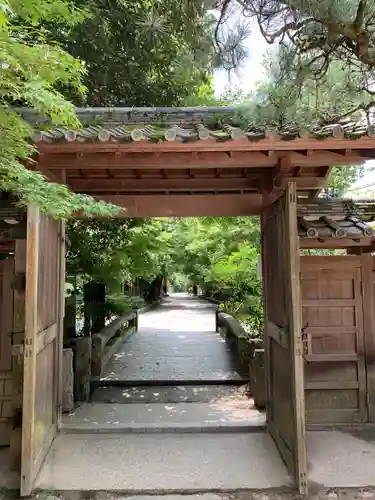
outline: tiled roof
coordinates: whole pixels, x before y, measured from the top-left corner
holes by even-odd
[[[353,216],[343,216],[337,215],[332,217],[322,216],[317,218],[316,216],[307,216],[298,218],[298,224],[299,236],[303,238],[315,238],[319,239],[336,238],[342,238],[346,237],[352,239],[359,239],[365,237],[373,237],[375,234],[374,229],[357,217]]]
[[[246,138],[250,141],[257,141],[267,138],[278,138],[282,140],[290,140],[298,138],[305,138],[324,139],[334,137],[350,139],[356,139],[366,136],[375,137],[375,126],[346,120],[336,123],[319,127],[307,127],[303,130],[294,123],[284,127],[276,126],[272,128],[251,123],[246,127],[238,127],[239,120],[234,107],[219,107],[211,108],[197,107],[195,108],[77,108],[76,113],[83,127],[76,130],[50,126],[50,121],[25,108],[16,109],[26,121],[33,124],[38,131],[35,138],[36,142],[40,141],[53,142],[64,140],[69,142],[78,141],[95,141],[106,142],[110,141],[125,142],[146,140],[155,142],[168,141],[190,142],[191,141],[213,139],[217,141],[224,141],[232,139]]]

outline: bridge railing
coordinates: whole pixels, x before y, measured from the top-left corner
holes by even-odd
[[[124,336],[138,329],[138,311],[132,311],[134,312],[124,314],[116,318],[98,333],[92,335],[91,340],[91,375],[94,377],[100,377],[103,373],[111,357],[117,350],[124,339]]]
[[[249,388],[253,398],[255,406],[259,408],[265,408],[266,404],[265,385],[265,361],[263,344],[263,340],[258,338],[253,338],[245,331],[240,322],[230,315],[222,311],[218,308],[215,313],[216,331],[225,337],[226,341],[230,346],[232,351],[240,363],[240,368],[243,373],[249,376]]]

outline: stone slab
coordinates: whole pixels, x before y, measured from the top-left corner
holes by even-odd
[[[315,431],[307,433],[307,446],[309,466],[309,479],[314,482],[329,487],[358,487],[375,486],[375,434],[374,430],[349,431],[342,431],[331,430],[327,431]]]
[[[238,386],[226,385],[216,385],[168,386],[156,386],[149,387],[136,386],[132,387],[123,387],[111,386],[97,387],[93,392],[91,400],[94,402],[109,403],[160,403],[201,402],[210,402],[222,397],[230,397],[236,394],[238,390]]]
[[[180,383],[195,381],[205,383],[214,382],[218,383],[222,381],[232,382],[239,381],[243,381],[248,380],[235,371],[218,369],[214,371],[208,371],[203,369],[197,370],[185,370],[175,366],[169,372],[159,371],[156,367],[153,371],[149,368],[145,371],[139,371],[135,370],[131,372],[125,367],[120,366],[115,369],[109,368],[111,371],[102,376],[100,380],[104,382],[111,381],[124,382],[133,384],[144,381],[152,381],[156,383],[161,382],[174,381]]]
[[[142,404],[122,404],[86,403],[70,414],[63,417],[62,430],[66,432],[130,432],[134,431],[145,432],[151,431],[160,432],[177,432],[184,429],[196,432],[202,432],[215,429],[219,430],[238,429],[248,431],[254,429],[262,430],[265,426],[265,415],[253,408],[251,400],[245,401],[233,401],[224,399],[212,403]]]
[[[151,434],[130,435],[116,434],[60,434],[53,443],[37,479],[35,487],[53,490],[119,490],[130,494],[141,493],[189,492],[231,490],[251,488],[256,489],[281,487],[290,485],[289,477],[272,440],[267,433],[258,433],[246,434],[237,433],[233,434]]]

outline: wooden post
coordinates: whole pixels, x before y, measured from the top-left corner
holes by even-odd
[[[288,183],[287,189],[286,208],[286,213],[288,220],[287,226],[290,232],[284,236],[290,239],[290,243],[287,247],[287,257],[289,266],[290,280],[289,284],[290,288],[287,299],[288,311],[290,315],[289,322],[290,334],[292,342],[293,382],[293,391],[294,401],[296,444],[297,449],[295,451],[297,459],[295,474],[295,480],[300,494],[307,494],[308,490],[306,473],[307,465],[305,427],[304,369],[302,335],[301,331],[302,327],[302,308],[300,282],[300,251],[298,233],[298,225],[296,213],[297,196],[295,183]]]
[[[33,468],[33,436],[35,429],[35,409],[36,387],[36,375],[34,367],[36,362],[37,350],[34,344],[38,331],[37,318],[38,304],[38,277],[39,255],[39,232],[40,214],[38,208],[34,207],[28,207],[28,222],[27,245],[26,264],[27,280],[25,304],[25,337],[24,360],[24,380],[27,380],[28,390],[25,390],[23,396],[23,420],[29,423],[23,427],[22,436],[22,464],[21,487],[21,495],[32,490]]]

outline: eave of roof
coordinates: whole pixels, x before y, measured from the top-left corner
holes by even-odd
[[[320,239],[333,238],[349,238],[353,239],[372,238],[374,235],[374,229],[356,216],[344,216],[333,216],[329,217],[325,216],[317,217],[298,217],[298,228],[299,236],[305,238],[316,238]]]
[[[367,137],[375,137],[375,125],[347,120],[332,124],[319,127],[311,127],[307,126],[302,129],[295,124],[283,126],[268,127],[251,123],[246,127],[240,127],[236,118],[236,109],[232,107],[151,108],[128,108],[76,108],[76,113],[82,125],[80,129],[75,129],[52,126],[49,118],[40,116],[35,112],[26,108],[16,108],[17,112],[38,131],[35,138],[35,142],[58,142],[62,141],[73,142],[135,142],[142,141],[159,142],[168,141],[189,142],[209,139],[221,142],[236,139],[247,139],[251,141],[260,141],[264,139],[278,139],[282,141],[288,141],[300,138],[322,140],[332,138],[338,138],[352,140]]]

